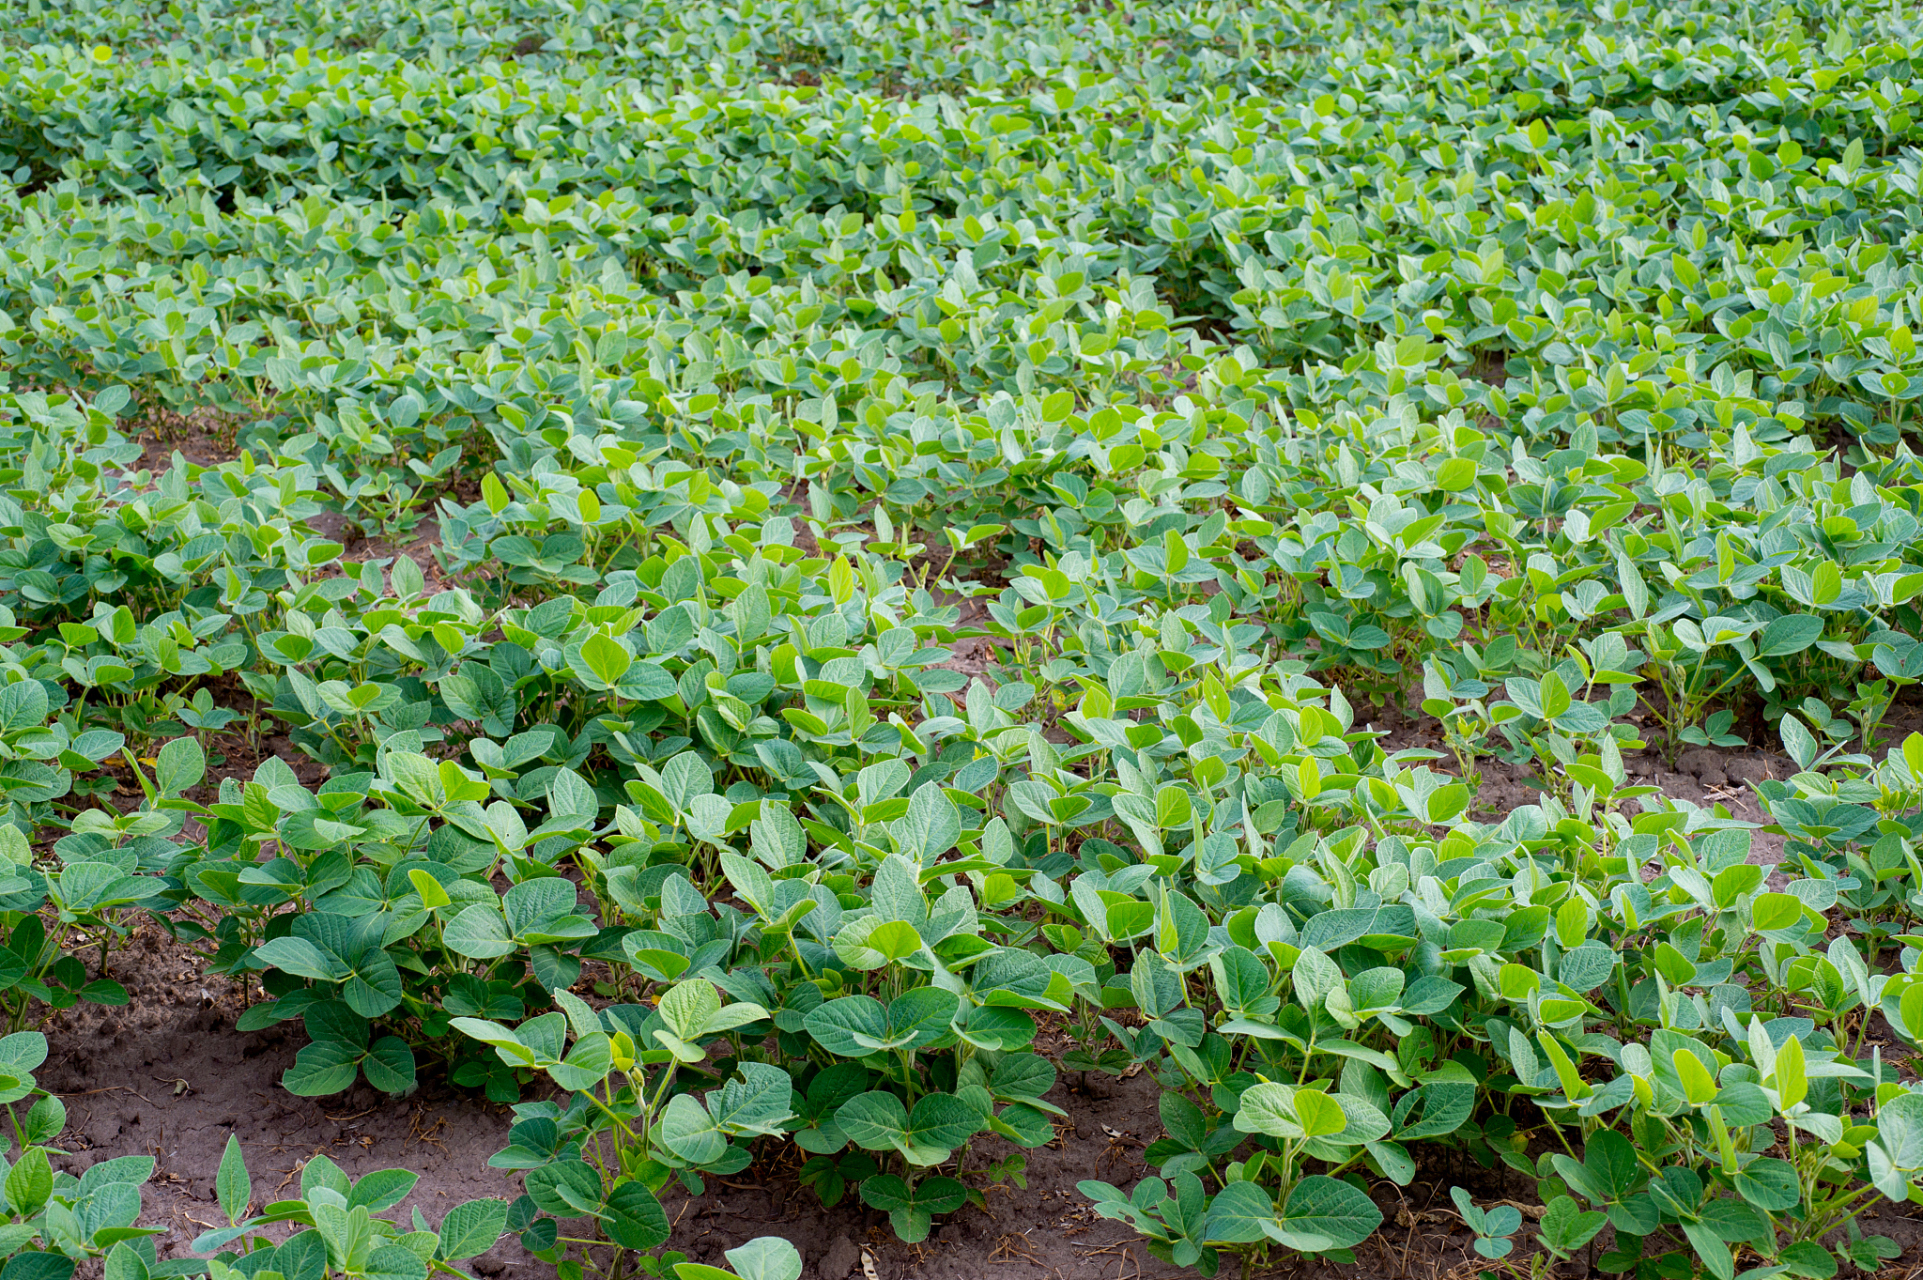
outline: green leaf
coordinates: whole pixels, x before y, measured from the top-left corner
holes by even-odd
[[[1292,1101],[1304,1136],[1310,1138],[1338,1134],[1346,1128],[1348,1120],[1343,1107],[1338,1100],[1318,1091],[1310,1089],[1297,1089]]]
[[[835,1121],[851,1140],[866,1150],[877,1151],[892,1150],[905,1139],[908,1123],[908,1112],[899,1099],[886,1091],[870,1091],[850,1099],[835,1114]]]
[[[608,1034],[597,1032],[578,1040],[570,1047],[563,1061],[546,1064],[545,1071],[561,1088],[571,1091],[579,1091],[597,1086],[605,1079],[613,1064],[612,1043]]]
[[[1570,708],[1572,701],[1570,692],[1560,676],[1553,670],[1544,674],[1539,683],[1539,698],[1541,709],[1541,719],[1554,720]]]
[[[1818,753],[1818,748],[1815,738],[1794,714],[1785,713],[1779,723],[1779,731],[1786,750],[1800,770],[1807,770],[1814,762]]]
[[[342,982],[350,976],[351,971],[345,963],[311,940],[293,936],[285,936],[267,941],[255,949],[255,955],[267,965],[298,977],[327,982]]]
[[[1340,1133],[1348,1123],[1342,1107],[1336,1100],[1317,1090],[1297,1087],[1277,1082],[1261,1082],[1245,1090],[1233,1123],[1238,1130],[1297,1140]]]
[[[1276,1223],[1275,1207],[1268,1194],[1255,1184],[1247,1182],[1231,1182],[1209,1202],[1204,1235],[1209,1244],[1242,1244],[1261,1240]]]
[[[113,1245],[106,1257],[103,1268],[103,1280],[150,1280],[150,1272],[144,1260],[130,1243],[122,1241]],[[0,1251],[4,1251],[8,1246],[6,1241],[0,1239]]]
[[[603,634],[594,633],[581,644],[582,661],[604,687],[611,688],[619,683],[633,662],[633,657],[623,645]]]
[[[460,955],[475,959],[493,959],[511,954],[515,949],[499,909],[495,904],[482,902],[466,907],[447,924],[443,932],[443,941],[448,948]]]
[[[1731,1180],[1738,1193],[1749,1203],[1767,1212],[1780,1212],[1794,1208],[1801,1200],[1801,1189],[1795,1168],[1787,1161],[1769,1157],[1758,1157],[1742,1168]]]
[[[1050,1116],[1035,1104],[1020,1103],[1006,1106],[988,1120],[989,1129],[1020,1146],[1032,1149],[1046,1145],[1055,1138],[1055,1129]]]
[[[1778,1047],[1774,1066],[1775,1084],[1780,1108],[1786,1112],[1805,1097],[1808,1089],[1804,1052],[1799,1038],[1792,1034]]]
[[[432,910],[451,905],[451,899],[446,889],[431,875],[424,870],[414,869],[408,871],[409,882],[422,900],[422,905],[425,909]]]
[[[735,1274],[743,1280],[799,1280],[803,1267],[801,1255],[788,1240],[778,1237],[759,1237],[724,1253]]]
[[[415,1187],[419,1176],[406,1170],[391,1169],[371,1172],[355,1183],[348,1197],[348,1207],[365,1206],[371,1214],[381,1212],[399,1203]]]
[[[1641,1169],[1633,1144],[1621,1134],[1613,1130],[1601,1129],[1592,1135],[1585,1146],[1583,1154],[1583,1166],[1590,1180],[1605,1199],[1616,1200],[1624,1198],[1633,1193],[1641,1181]]]
[[[959,809],[940,786],[923,785],[910,798],[907,814],[891,828],[899,851],[919,865],[929,865],[954,846],[962,831]]]
[[[1752,927],[1759,932],[1769,932],[1788,929],[1800,923],[1803,918],[1802,901],[1789,893],[1759,893],[1751,902]]]
[[[55,1141],[65,1128],[67,1121],[67,1111],[61,1100],[53,1095],[39,1098],[30,1108],[17,1136],[23,1146],[42,1145]]]
[[[1801,1241],[1784,1246],[1778,1255],[1779,1261],[1786,1266],[1788,1274],[1813,1280],[1827,1280],[1836,1275],[1838,1269],[1836,1257],[1821,1245],[1813,1241]]]
[[[1292,969],[1293,983],[1298,1001],[1312,1013],[1320,1011],[1330,993],[1344,986],[1344,980],[1340,969],[1326,954],[1314,947],[1302,947]]]
[[[335,1041],[319,1041],[303,1047],[297,1055],[296,1063],[282,1075],[282,1086],[298,1096],[326,1096],[341,1092],[353,1084],[359,1073],[359,1064],[366,1051],[361,1046]]]
[[[158,751],[155,780],[157,789],[164,795],[177,796],[199,784],[205,776],[206,766],[204,753],[198,741],[190,736],[171,740]]]
[[[44,1208],[53,1189],[53,1176],[46,1148],[35,1147],[27,1150],[8,1173],[4,1181],[4,1191],[9,1208],[18,1217],[30,1217]]]
[[[912,989],[893,1001],[888,1007],[889,1039],[898,1039],[905,1035],[910,1037],[905,1046],[912,1049],[928,1046],[950,1033],[953,1020],[959,1011],[960,999],[954,992],[933,986]]]
[[[410,1250],[399,1245],[382,1245],[372,1249],[361,1272],[361,1280],[425,1280],[428,1270],[426,1262]]]
[[[792,1117],[793,1081],[786,1070],[766,1063],[746,1062],[740,1065],[735,1076],[707,1095],[707,1103],[717,1125],[730,1134],[745,1136],[778,1133],[785,1122]]]
[[[1683,1086],[1686,1098],[1693,1105],[1706,1105],[1716,1098],[1719,1091],[1714,1079],[1705,1064],[1688,1048],[1678,1048],[1672,1052],[1672,1062]]]
[[[481,1199],[465,1202],[449,1211],[442,1221],[438,1236],[437,1258],[447,1261],[457,1261],[477,1256],[490,1249],[505,1231],[508,1211],[508,1202],[500,1199]]]
[[[911,1140],[918,1146],[951,1150],[961,1146],[984,1126],[981,1112],[952,1093],[929,1093],[918,1099],[910,1115],[909,1128]]]
[[[666,1242],[671,1234],[671,1226],[659,1201],[646,1185],[637,1181],[620,1182],[607,1199],[603,1228],[610,1240],[620,1247],[633,1250],[651,1250]]]
[[[1382,1214],[1367,1194],[1347,1182],[1323,1175],[1313,1175],[1303,1178],[1290,1193],[1280,1216],[1280,1228],[1270,1230],[1270,1235],[1292,1248],[1317,1252],[1353,1246],[1368,1238],[1382,1222]]]
[[[1711,1276],[1719,1280],[1734,1280],[1735,1273],[1734,1260],[1729,1248],[1706,1223],[1685,1221],[1680,1224],[1685,1236]]]
[[[217,1171],[215,1182],[218,1204],[231,1225],[236,1224],[245,1216],[251,1197],[251,1187],[238,1138],[230,1134]]]
[[[1439,1081],[1420,1086],[1399,1100],[1392,1117],[1395,1124],[1394,1137],[1399,1142],[1405,1143],[1455,1132],[1470,1117],[1477,1091],[1474,1084]],[[1408,1119],[1419,1114],[1421,1119]]]
[[[725,1269],[704,1264],[683,1262],[674,1264],[673,1269],[678,1280],[736,1280],[732,1272]]]
[[[24,1031],[10,1034],[0,1039],[0,1068],[17,1078],[31,1078],[30,1074],[45,1061],[48,1051],[46,1037],[39,1031]],[[19,934],[16,930],[14,945],[19,946]],[[41,936],[37,931],[35,937]]]
[[[1468,488],[1475,482],[1478,470],[1476,460],[1465,457],[1451,457],[1441,461],[1435,472],[1435,485],[1446,492],[1459,492]]]
[[[729,1144],[725,1135],[720,1132],[707,1109],[699,1100],[689,1094],[680,1094],[670,1099],[656,1126],[656,1135],[661,1144],[686,1163],[697,1167],[718,1161],[726,1154]]]
[[[29,1251],[13,1255],[0,1270],[0,1280],[69,1280],[75,1270],[76,1262],[63,1254]]]
[[[1574,1200],[1567,1196],[1557,1196],[1550,1201],[1541,1220],[1541,1238],[1544,1244],[1565,1257],[1589,1242],[1607,1222],[1607,1215],[1601,1212],[1581,1210]]]
[[[453,1028],[496,1049],[502,1061],[511,1066],[533,1066],[538,1062],[538,1056],[533,1049],[524,1043],[515,1031],[490,1020],[466,1017],[455,1017],[449,1022]]]
[[[1040,1054],[1027,1052],[1005,1055],[996,1063],[988,1086],[995,1097],[1002,1100],[1039,1101],[1055,1084],[1058,1075],[1055,1066]],[[1164,1093],[1164,1098],[1181,1096]]]
[[[1557,965],[1557,980],[1579,992],[1588,992],[1602,984],[1614,970],[1617,960],[1616,954],[1607,946],[1597,942],[1586,942],[1563,954]]]
[[[852,968],[865,971],[874,970],[916,954],[923,945],[921,937],[913,925],[903,920],[891,920],[869,915],[850,920],[836,935],[833,944],[837,956]]]
[[[868,1177],[861,1184],[861,1199],[872,1208],[887,1212],[898,1237],[910,1244],[924,1240],[932,1226],[932,1212],[918,1205],[914,1190],[902,1178],[889,1174]],[[697,1280],[693,1276],[683,1280]]]
[[[1156,827],[1164,831],[1176,831],[1188,825],[1192,815],[1192,806],[1188,793],[1180,787],[1171,784],[1162,786],[1156,795]]]
[[[395,1036],[385,1036],[375,1041],[360,1064],[370,1085],[377,1089],[390,1094],[400,1094],[411,1090],[416,1082],[416,1066],[412,1051],[406,1042]]]
[[[1803,651],[1821,639],[1824,629],[1824,620],[1813,615],[1783,615],[1766,624],[1756,641],[1757,656],[1765,658],[1786,656]]]
[[[583,1161],[575,1159],[556,1161],[532,1170],[526,1176],[524,1184],[526,1192],[539,1210],[564,1218],[580,1217],[584,1211],[581,1206],[599,1206],[603,1200],[601,1176],[592,1166]]]
[[[806,1030],[827,1050],[838,1057],[853,1059],[862,1057],[875,1050],[870,1046],[889,1043],[891,1036],[887,1009],[877,1000],[867,995],[853,995],[838,998],[817,1007],[805,1017]]]

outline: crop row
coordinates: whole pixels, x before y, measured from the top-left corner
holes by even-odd
[[[520,1192],[405,1225],[384,1219],[414,1181],[309,1163],[299,1197],[255,1216],[238,1148],[221,1167],[213,1276],[425,1279],[512,1233],[563,1274],[721,1276],[674,1256],[658,1196],[797,1145],[803,1182],[827,1207],[855,1197],[916,1242],[1053,1138],[1057,1072],[1147,1072],[1164,1092],[1150,1178],[1082,1190],[1164,1259],[1208,1273],[1297,1253],[1347,1261],[1383,1220],[1371,1188],[1412,1182],[1438,1147],[1534,1180],[1538,1272],[1604,1238],[1613,1272],[1811,1277],[1891,1255],[1857,1220],[1883,1200],[1923,1202],[1923,1093],[1874,1038],[1923,1047],[1923,736],[1891,749],[1885,723],[1923,673],[1918,396],[1914,27],[1849,5],[1526,5],[1489,13],[1386,6],[963,4],[185,4],[26,2],[0,53],[0,704],[0,1003],[8,1103],[32,1099],[50,1011],[127,1000],[105,960],[144,921],[170,931],[245,995],[241,1033],[298,1021],[307,1040],[282,1085],[304,1096],[442,1082],[516,1107],[504,1168]],[[59,1280],[93,1256],[118,1280],[182,1273],[141,1240],[138,1161],[74,1179],[48,1162],[65,1113],[44,1096],[18,1122],[0,1241],[27,1280]],[[1635,752],[1780,744],[1798,771],[1756,792],[1790,857],[1775,888],[1752,861],[1752,825],[1631,780]],[[1484,1257],[1509,1257],[1521,1215],[1457,1193]],[[1491,814],[1477,796],[1490,760],[1532,778],[1539,803]],[[728,1255],[742,1280],[796,1280],[793,1248],[764,1240]],[[215,758],[274,732],[326,775]],[[1418,709],[1441,749],[1388,743],[1375,707]]]

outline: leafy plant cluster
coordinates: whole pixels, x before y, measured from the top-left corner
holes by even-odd
[[[252,1208],[237,1148],[222,1166],[214,1277],[427,1276],[487,1249],[505,1231],[566,1272],[721,1280],[671,1253],[659,1194],[799,1149],[800,1180],[828,1206],[854,1196],[915,1242],[1053,1138],[1057,1073],[1146,1072],[1164,1091],[1150,1178],[1083,1191],[1180,1266],[1352,1254],[1381,1224],[1380,1192],[1440,1158],[1511,1170],[1535,1188],[1537,1269],[1584,1251],[1623,1274],[1811,1277],[1888,1254],[1857,1220],[1884,1201],[1923,1200],[1923,1101],[1871,1041],[1873,1017],[1923,1046],[1923,741],[1884,728],[1923,670],[1923,472],[1916,455],[1916,25],[1863,5],[1342,6],[807,3],[23,1],[0,46],[0,1002],[15,1038],[75,1001],[125,1002],[111,953],[144,920],[171,931],[244,994],[242,1034],[293,1021],[306,1033],[288,1090],[409,1092],[428,1076],[517,1107],[511,1144],[494,1158],[520,1194],[395,1223],[412,1176],[307,1166],[298,1200]],[[135,1171],[36,1190],[59,1117],[42,1101],[21,1128],[16,1245],[137,1280],[169,1273],[121,1220]],[[1643,783],[1637,754],[1779,743],[1797,772],[1757,787],[1794,874],[1770,889],[1743,823]],[[1457,1190],[1483,1257],[1510,1258],[1522,1216]],[[800,1262],[765,1240],[728,1255],[742,1280],[794,1280]],[[1492,814],[1477,795],[1491,761],[1537,786],[1539,802]],[[1393,703],[1433,734],[1398,748],[1371,724]]]

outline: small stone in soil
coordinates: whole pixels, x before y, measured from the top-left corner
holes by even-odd
[[[839,1234],[830,1244],[817,1267],[818,1280],[844,1280],[859,1262],[859,1249],[846,1234]]]

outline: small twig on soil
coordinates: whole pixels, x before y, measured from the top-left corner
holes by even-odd
[[[989,1262],[1000,1261],[1004,1262],[1023,1261],[1031,1262],[1037,1265],[1046,1265],[1040,1257],[1035,1254],[1027,1238],[1029,1231],[1005,1234],[999,1240],[996,1248],[991,1254]]]
[[[157,1105],[137,1091],[125,1086],[109,1086],[76,1093],[64,1093],[60,1095],[64,1098],[83,1097],[115,1091],[127,1092],[147,1102],[150,1106]]]
[[[1116,1257],[1118,1262],[1117,1275],[1112,1280],[1125,1280],[1129,1263],[1135,1263],[1137,1277],[1141,1275],[1140,1263],[1133,1255],[1129,1243],[1116,1243],[1085,1251],[1078,1251],[1080,1258],[1087,1259],[1107,1255]]]

